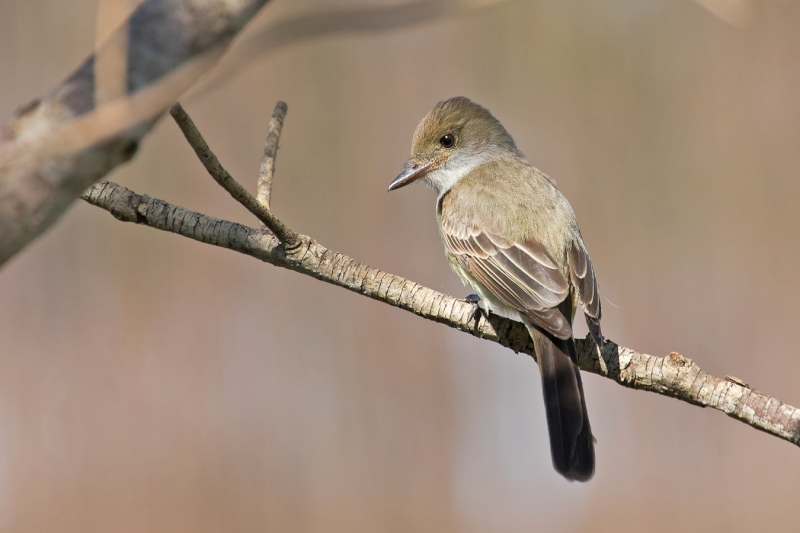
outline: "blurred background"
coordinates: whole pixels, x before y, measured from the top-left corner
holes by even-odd
[[[537,367],[530,358],[301,275],[178,236],[115,221],[108,213],[78,201],[56,226],[0,270],[0,531],[181,532],[304,532],[387,531],[473,532],[788,531],[797,527],[800,449],[722,415],[655,394],[632,391],[591,374],[584,377],[597,447],[597,474],[589,484],[568,484],[551,467]],[[800,97],[800,2],[769,0],[523,0],[451,7],[440,15],[382,31],[329,35],[253,50],[261,32],[280,21],[329,9],[386,7],[380,0],[323,2],[276,0],[265,8],[214,74],[182,101],[229,171],[254,190],[269,117],[277,99],[289,102],[273,190],[273,210],[293,228],[340,252],[458,297],[468,292],[449,270],[436,231],[433,193],[419,185],[387,195],[386,188],[406,159],[415,125],[438,100],[464,94],[489,108],[502,121],[533,164],[554,177],[578,216],[605,298],[603,330],[616,343],[658,356],[677,350],[716,376],[733,375],[790,404],[800,405],[800,363],[796,342],[800,287]],[[0,0],[0,117],[55,86],[93,50],[96,0]],[[163,119],[132,162],[108,177],[138,192],[252,226],[257,223],[207,176],[172,121]]]

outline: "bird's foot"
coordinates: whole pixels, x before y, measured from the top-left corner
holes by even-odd
[[[470,321],[475,320],[475,325],[477,326],[479,322],[481,317],[487,318],[488,320],[489,311],[481,305],[482,299],[479,295],[475,294],[470,294],[464,298],[465,301],[473,305],[473,311],[470,317]]]

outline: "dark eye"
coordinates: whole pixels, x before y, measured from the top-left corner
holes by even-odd
[[[455,137],[451,134],[445,134],[440,140],[440,144],[445,148],[451,148],[455,143]]]

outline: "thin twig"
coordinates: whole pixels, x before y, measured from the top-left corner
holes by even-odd
[[[189,116],[179,103],[175,103],[170,110],[170,113],[182,131],[186,139],[213,179],[222,187],[237,201],[255,216],[288,247],[294,246],[298,241],[298,235],[287,227],[255,198],[224,169],[205,141]]]
[[[186,113],[177,103],[171,111],[187,139],[214,179],[272,230],[273,234],[202,214],[133,192],[111,182],[100,182],[82,195],[85,200],[112,213],[116,218],[179,234],[206,243],[235,250],[278,266],[288,268],[389,304],[482,338],[496,342],[515,351],[534,355],[534,348],[524,325],[495,315],[481,316],[475,321],[473,304],[443,294],[408,280],[368,266],[344,255],[327,249],[308,237],[294,234],[273,217],[269,209],[254,198],[224,170]],[[800,410],[756,391],[740,379],[730,377],[718,378],[703,371],[692,361],[677,353],[661,358],[639,353],[607,341],[601,353],[588,335],[586,339],[576,340],[580,368],[607,377],[624,386],[671,396],[696,405],[712,407],[754,427],[800,446]],[[270,132],[266,148],[276,147],[280,130],[279,126]],[[275,109],[282,122],[286,107],[279,104]],[[265,159],[274,158],[274,149],[270,156],[265,149]],[[279,231],[287,232],[291,240],[282,237]]]
[[[307,237],[297,236],[302,245],[287,251],[276,237],[264,231],[202,214],[143,195],[139,195],[115,183],[99,182],[82,195],[86,201],[110,212],[119,220],[137,223],[245,254],[277,266],[287,268],[411,312],[422,317],[533,356],[534,348],[524,325],[495,315],[481,316],[475,324],[473,304],[443,294],[409,280],[369,266],[326,248]],[[662,358],[643,354],[608,341],[599,355],[593,340],[588,337],[576,340],[580,368],[608,378],[626,387],[654,392],[700,406],[714,408],[755,428],[800,446],[800,410],[755,390],[738,378],[718,378],[703,371],[692,360],[675,353]]]
[[[266,208],[270,209],[272,178],[274,174],[276,156],[283,124],[288,108],[285,102],[279,101],[275,107],[268,128],[268,133],[260,168],[259,176],[257,186],[257,201]]]

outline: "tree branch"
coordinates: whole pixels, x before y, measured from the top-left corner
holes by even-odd
[[[221,57],[230,42],[268,0],[144,0],[126,21],[70,76],[47,96],[22,107],[0,131],[0,266],[53,224],[85,188],[133,157],[141,140],[170,105]],[[292,18],[268,26],[246,40],[231,62],[201,90],[206,91],[229,79],[236,70],[265,51],[319,35],[386,30],[470,9],[489,7],[508,0],[415,0],[402,5],[337,9]],[[107,21],[99,20],[98,27],[108,27]]]
[[[196,96],[215,90],[241,73],[245,68],[264,55],[297,43],[324,36],[365,34],[390,31],[438,19],[445,16],[471,14],[509,4],[519,0],[412,0],[405,2],[396,2],[374,5],[365,4],[354,7],[330,7],[309,13],[304,13],[276,21],[248,34],[231,50],[230,56],[192,95]]]
[[[204,72],[213,66],[232,39],[268,0],[145,0],[118,30],[70,76],[47,96],[22,108],[0,132],[0,265],[49,227],[89,185],[134,155],[140,141],[163,112]]]
[[[294,245],[288,246],[272,233],[206,215],[144,195],[110,182],[100,182],[89,188],[82,196],[89,203],[106,210],[121,221],[137,223],[245,254],[274,265],[295,271],[405,310],[472,335],[535,357],[532,342],[523,324],[494,315],[474,317],[474,304],[443,294],[412,281],[366,265],[344,255],[326,248],[307,236],[295,234]],[[643,354],[607,341],[600,354],[589,335],[584,339],[576,339],[580,369],[611,379],[628,388],[650,391],[704,407],[712,407],[755,428],[800,446],[800,410],[755,390],[739,379],[729,376],[718,378],[703,371],[692,360],[674,352],[663,358]],[[244,189],[220,166],[221,171],[239,188]],[[210,156],[219,165],[208,147],[204,145]]]
[[[288,106],[285,102],[279,101],[276,105],[268,127],[268,133],[260,168],[259,176],[257,186],[257,200],[268,209],[270,208],[272,177],[273,179],[275,162],[280,137],[284,119],[288,110]]]
[[[170,113],[182,131],[187,141],[214,180],[234,198],[254,215],[283,242],[291,247],[296,244],[298,236],[273,215],[269,209],[246,191],[224,168],[210,149],[191,119],[178,102],[170,108]]]

